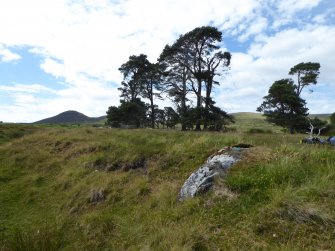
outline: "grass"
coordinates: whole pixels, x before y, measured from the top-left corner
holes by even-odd
[[[282,132],[282,128],[268,123],[265,119],[266,118],[259,113],[244,112],[240,112],[238,113],[231,114],[233,115],[236,122],[236,123],[229,126],[230,127],[236,128],[236,130],[240,132],[259,133],[272,133],[272,132],[276,133],[280,133]]]
[[[330,115],[332,114],[310,114],[309,117],[312,118],[316,118],[316,117],[322,120],[324,120],[328,122],[329,124],[330,122]]]
[[[0,123],[0,144],[2,144],[9,141],[13,139],[16,139],[24,136],[25,135],[30,134],[37,130],[38,128],[34,126],[29,125],[15,124],[4,124]]]
[[[0,145],[0,250],[233,250],[331,250],[335,245],[335,181],[335,147],[297,144],[302,135],[290,135],[278,133],[206,133],[153,130],[120,130],[83,127],[79,128],[63,127],[22,127],[13,125],[0,128],[6,136],[16,130],[24,129],[25,134],[18,137],[8,137]],[[232,197],[210,193],[181,203],[177,201],[178,192],[185,180],[210,154],[223,147],[241,142],[255,145],[244,159],[231,169],[224,183],[229,192],[237,195]],[[92,190],[104,190],[106,200],[96,203],[90,203]]]

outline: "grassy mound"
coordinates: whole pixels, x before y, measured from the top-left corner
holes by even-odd
[[[153,130],[123,130],[88,128],[53,128],[35,127],[33,132],[10,138],[0,143],[0,250],[229,250],[233,249],[248,250],[332,249],[335,245],[335,160],[334,147],[298,144],[301,137],[281,134],[205,133]],[[213,153],[225,146],[244,142],[255,145],[244,159],[231,168],[221,190],[180,203],[176,200],[178,192],[187,177]],[[2,127],[3,135],[15,129]],[[98,190],[101,195],[98,199],[91,199]]]

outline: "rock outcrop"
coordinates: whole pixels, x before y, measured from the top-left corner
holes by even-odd
[[[200,167],[197,171],[193,172],[183,185],[179,193],[178,199],[181,201],[185,200],[187,198],[192,198],[198,194],[203,193],[209,190],[213,186],[215,177],[219,177],[223,178],[226,174],[226,170],[232,166],[235,163],[241,159],[243,153],[246,149],[251,147],[251,145],[245,144],[240,144],[232,147],[226,147],[209,157],[204,165]]]

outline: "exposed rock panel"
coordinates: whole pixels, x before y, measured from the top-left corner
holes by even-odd
[[[213,186],[215,177],[224,177],[225,172],[229,168],[235,163],[240,160],[243,152],[247,148],[251,147],[251,145],[239,145],[232,147],[226,147],[209,157],[204,165],[200,167],[197,171],[193,172],[183,185],[181,189],[178,198],[180,202],[187,198],[191,198],[199,194],[207,191]]]

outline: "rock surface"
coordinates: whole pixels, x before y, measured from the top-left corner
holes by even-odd
[[[91,192],[89,200],[90,203],[98,203],[103,201],[106,199],[105,190],[103,188],[99,188],[97,189],[93,189]]]
[[[193,172],[183,185],[179,193],[178,199],[181,201],[185,200],[187,198],[191,198],[199,194],[207,191],[213,186],[215,177],[224,177],[226,170],[232,166],[235,163],[240,160],[243,152],[247,148],[251,147],[251,145],[242,144],[231,147],[226,147],[209,157],[204,165],[200,167],[197,171]]]

